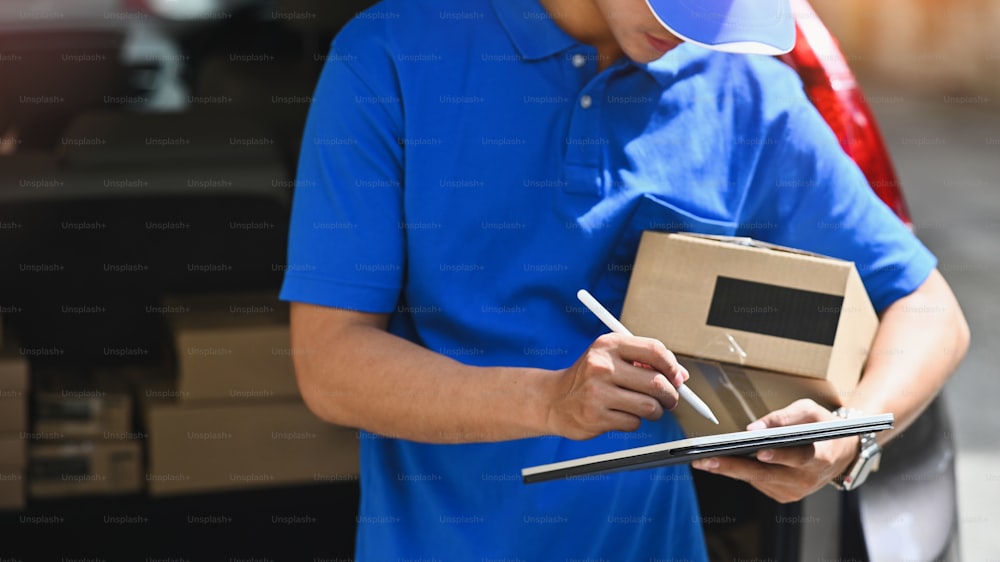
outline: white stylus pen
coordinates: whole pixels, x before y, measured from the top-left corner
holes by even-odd
[[[633,334],[587,291],[581,288],[576,295],[578,299],[613,332],[631,336]],[[700,414],[715,424],[719,424],[719,421],[709,407],[692,391],[687,386],[681,385],[678,389],[679,395],[685,400]]]

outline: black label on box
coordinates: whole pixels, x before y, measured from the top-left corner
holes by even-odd
[[[803,290],[719,276],[717,280],[706,324],[713,326],[733,329],[823,345],[832,346],[835,340],[843,300],[842,296]]]

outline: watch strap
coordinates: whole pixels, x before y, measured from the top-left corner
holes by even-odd
[[[881,450],[876,441],[876,436],[875,432],[860,434],[858,454],[845,471],[831,480],[830,484],[840,491],[850,491],[860,486],[866,480],[869,473],[878,470]],[[836,416],[846,419],[862,416],[863,412],[856,409],[842,407],[832,411]],[[870,469],[864,471],[864,464],[871,464]],[[860,481],[854,480],[860,477]]]

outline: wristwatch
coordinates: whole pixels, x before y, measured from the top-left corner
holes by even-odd
[[[878,470],[881,458],[882,450],[875,437],[875,432],[871,432],[860,435],[859,453],[856,459],[843,474],[833,479],[830,484],[839,490],[850,491],[858,488],[865,482],[870,473]],[[834,411],[834,414],[846,419],[862,415],[861,411],[842,407]]]

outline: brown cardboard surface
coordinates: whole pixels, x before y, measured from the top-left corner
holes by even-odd
[[[144,418],[149,439],[149,466],[146,478],[150,495],[163,495],[241,489],[297,483],[354,480],[358,474],[358,434],[355,430],[331,425],[316,418],[299,399],[291,400],[233,404],[192,401],[180,402],[149,400],[144,402]]]
[[[103,438],[105,433],[118,434],[132,430],[132,400],[131,391],[127,384],[98,380],[84,372],[61,369],[39,369],[34,375],[36,382],[34,419],[31,430],[45,438]]]
[[[237,326],[211,329],[181,328],[174,332],[178,362],[178,389],[185,399],[221,399],[254,400],[299,396],[288,343],[290,338],[288,325],[270,326]]]
[[[683,402],[674,412],[690,436],[745,430],[747,403],[758,417],[800,398],[812,398],[829,407],[835,407],[855,388],[879,322],[853,263],[769,245],[750,240],[672,233],[644,232],[620,320],[636,335],[658,338],[681,359],[692,375],[688,384],[720,418],[720,426],[708,423]],[[736,386],[743,381],[743,390],[728,388],[719,381]]]
[[[299,395],[291,358],[288,307],[271,294],[250,293],[218,296],[189,297],[169,299],[164,303],[163,309],[173,336],[177,365],[177,392],[182,399],[209,399],[251,401],[295,397]]]
[[[0,434],[0,465],[8,469],[14,468],[23,469],[27,464],[27,452],[25,435],[20,433],[16,434],[6,434]]]
[[[98,440],[55,440],[30,443],[29,454],[31,463],[28,482],[28,492],[31,497],[59,497],[83,495],[136,493],[142,490],[142,451],[141,442],[132,440],[102,441]]]
[[[834,387],[826,381],[766,371],[678,355],[678,360],[688,371],[691,376],[686,385],[703,400],[716,415],[720,423],[715,425],[695,411],[686,401],[681,400],[672,412],[689,437],[693,437],[743,431],[749,423],[772,411],[782,408],[800,398],[810,397],[826,408],[834,409],[841,404],[841,398]]]
[[[235,325],[288,325],[289,309],[288,303],[278,300],[277,294],[266,292],[237,292],[233,293],[171,296],[164,299],[160,310],[168,324],[174,327],[229,328]]]
[[[29,363],[25,358],[17,355],[5,349],[0,355],[0,433],[26,431],[28,427],[28,415],[27,411],[29,380]]]
[[[27,395],[26,391],[4,389],[0,389],[0,432],[22,432],[27,430],[28,426],[28,418]]]
[[[28,379],[29,363],[25,358],[6,354],[0,355],[0,389],[26,391],[28,388]]]
[[[23,467],[13,467],[0,465],[0,510],[19,510],[24,509],[26,505],[25,476]]]

